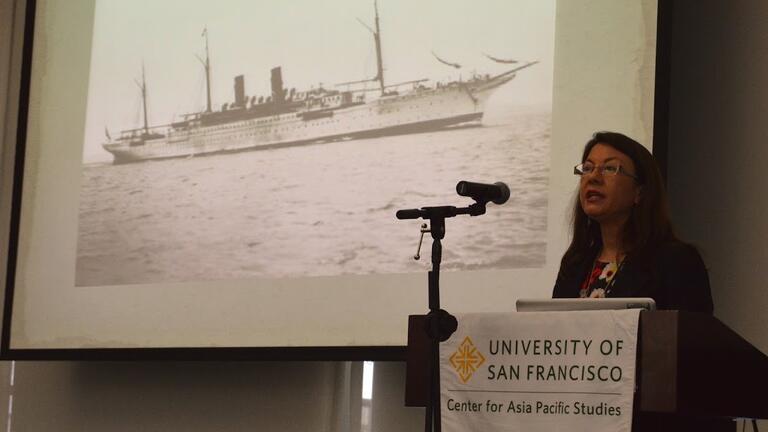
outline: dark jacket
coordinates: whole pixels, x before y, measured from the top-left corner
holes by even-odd
[[[713,304],[707,271],[697,249],[684,243],[675,241],[663,245],[647,263],[642,264],[627,258],[615,278],[612,289],[607,297],[652,297],[655,301],[659,310],[683,310],[713,314]],[[594,251],[590,256],[566,269],[561,268],[553,290],[553,298],[577,298],[582,284],[591,270],[598,251]]]

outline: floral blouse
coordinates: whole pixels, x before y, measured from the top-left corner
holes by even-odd
[[[614,279],[619,268],[616,262],[608,262],[596,261],[591,272],[583,282],[581,286],[580,293],[580,298],[601,298],[605,297],[610,293]]]

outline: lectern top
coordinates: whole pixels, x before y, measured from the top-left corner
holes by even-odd
[[[557,298],[555,299],[518,299],[516,303],[516,311],[521,312],[560,311],[602,310],[638,309],[651,310],[656,310],[656,304],[653,298],[592,298],[588,299],[574,298]]]

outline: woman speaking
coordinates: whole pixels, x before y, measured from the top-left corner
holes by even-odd
[[[707,272],[701,257],[695,248],[677,239],[672,230],[661,175],[653,157],[647,149],[627,136],[611,132],[597,132],[586,144],[580,164],[574,168],[574,174],[580,177],[579,188],[574,207],[572,227],[572,240],[562,259],[553,294],[555,298],[593,297],[652,297],[660,308],[712,313],[713,305]]]

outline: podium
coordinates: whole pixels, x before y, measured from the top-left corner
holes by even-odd
[[[736,431],[735,418],[768,418],[768,357],[717,319],[709,315],[680,311],[642,311],[640,317],[637,368],[637,390],[635,395],[633,431]],[[405,405],[412,407],[425,406],[429,398],[429,341],[424,330],[424,315],[409,315]]]

